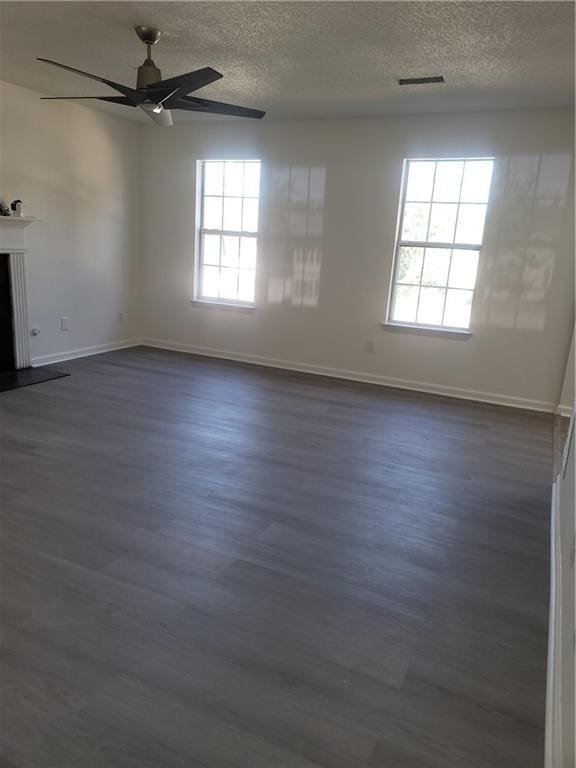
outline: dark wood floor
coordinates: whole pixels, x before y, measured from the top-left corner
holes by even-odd
[[[550,488],[552,475],[552,417],[140,348],[60,364],[70,377],[0,395],[2,438],[2,765],[23,768],[153,767],[270,768],[542,768],[543,758]]]

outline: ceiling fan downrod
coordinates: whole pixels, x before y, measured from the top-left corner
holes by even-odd
[[[157,28],[145,26],[136,26],[134,29],[140,40],[146,44],[147,48],[147,56],[143,64],[137,69],[137,88],[140,89],[162,80],[161,70],[157,68],[151,57],[151,47],[158,42],[161,36],[161,31]]]

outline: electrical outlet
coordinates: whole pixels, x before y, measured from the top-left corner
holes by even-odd
[[[60,318],[61,330],[62,331],[68,331],[69,329],[69,317],[65,316],[64,316]]]
[[[371,353],[371,354],[375,353],[376,349],[375,348],[375,342],[372,340],[367,340],[365,345],[365,349],[367,353]]]

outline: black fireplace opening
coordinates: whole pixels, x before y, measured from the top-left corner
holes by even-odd
[[[13,312],[10,279],[10,271],[9,254],[1,253],[0,256],[0,373],[7,372],[15,370]]]

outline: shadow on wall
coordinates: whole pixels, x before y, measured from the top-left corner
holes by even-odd
[[[547,309],[557,256],[568,210],[566,206],[571,173],[572,157],[566,153],[538,155],[520,155],[497,159],[493,195],[490,203],[492,224],[488,221],[485,248],[485,268],[477,318],[479,323],[486,326],[532,330],[541,330],[545,326]]]
[[[322,255],[322,243],[326,174],[325,167],[291,167],[271,170],[271,197],[280,204],[273,207],[280,212],[272,224],[273,235],[281,245],[271,264],[271,272],[268,282],[267,301],[271,304],[285,303],[300,307],[317,307],[319,302]]]

